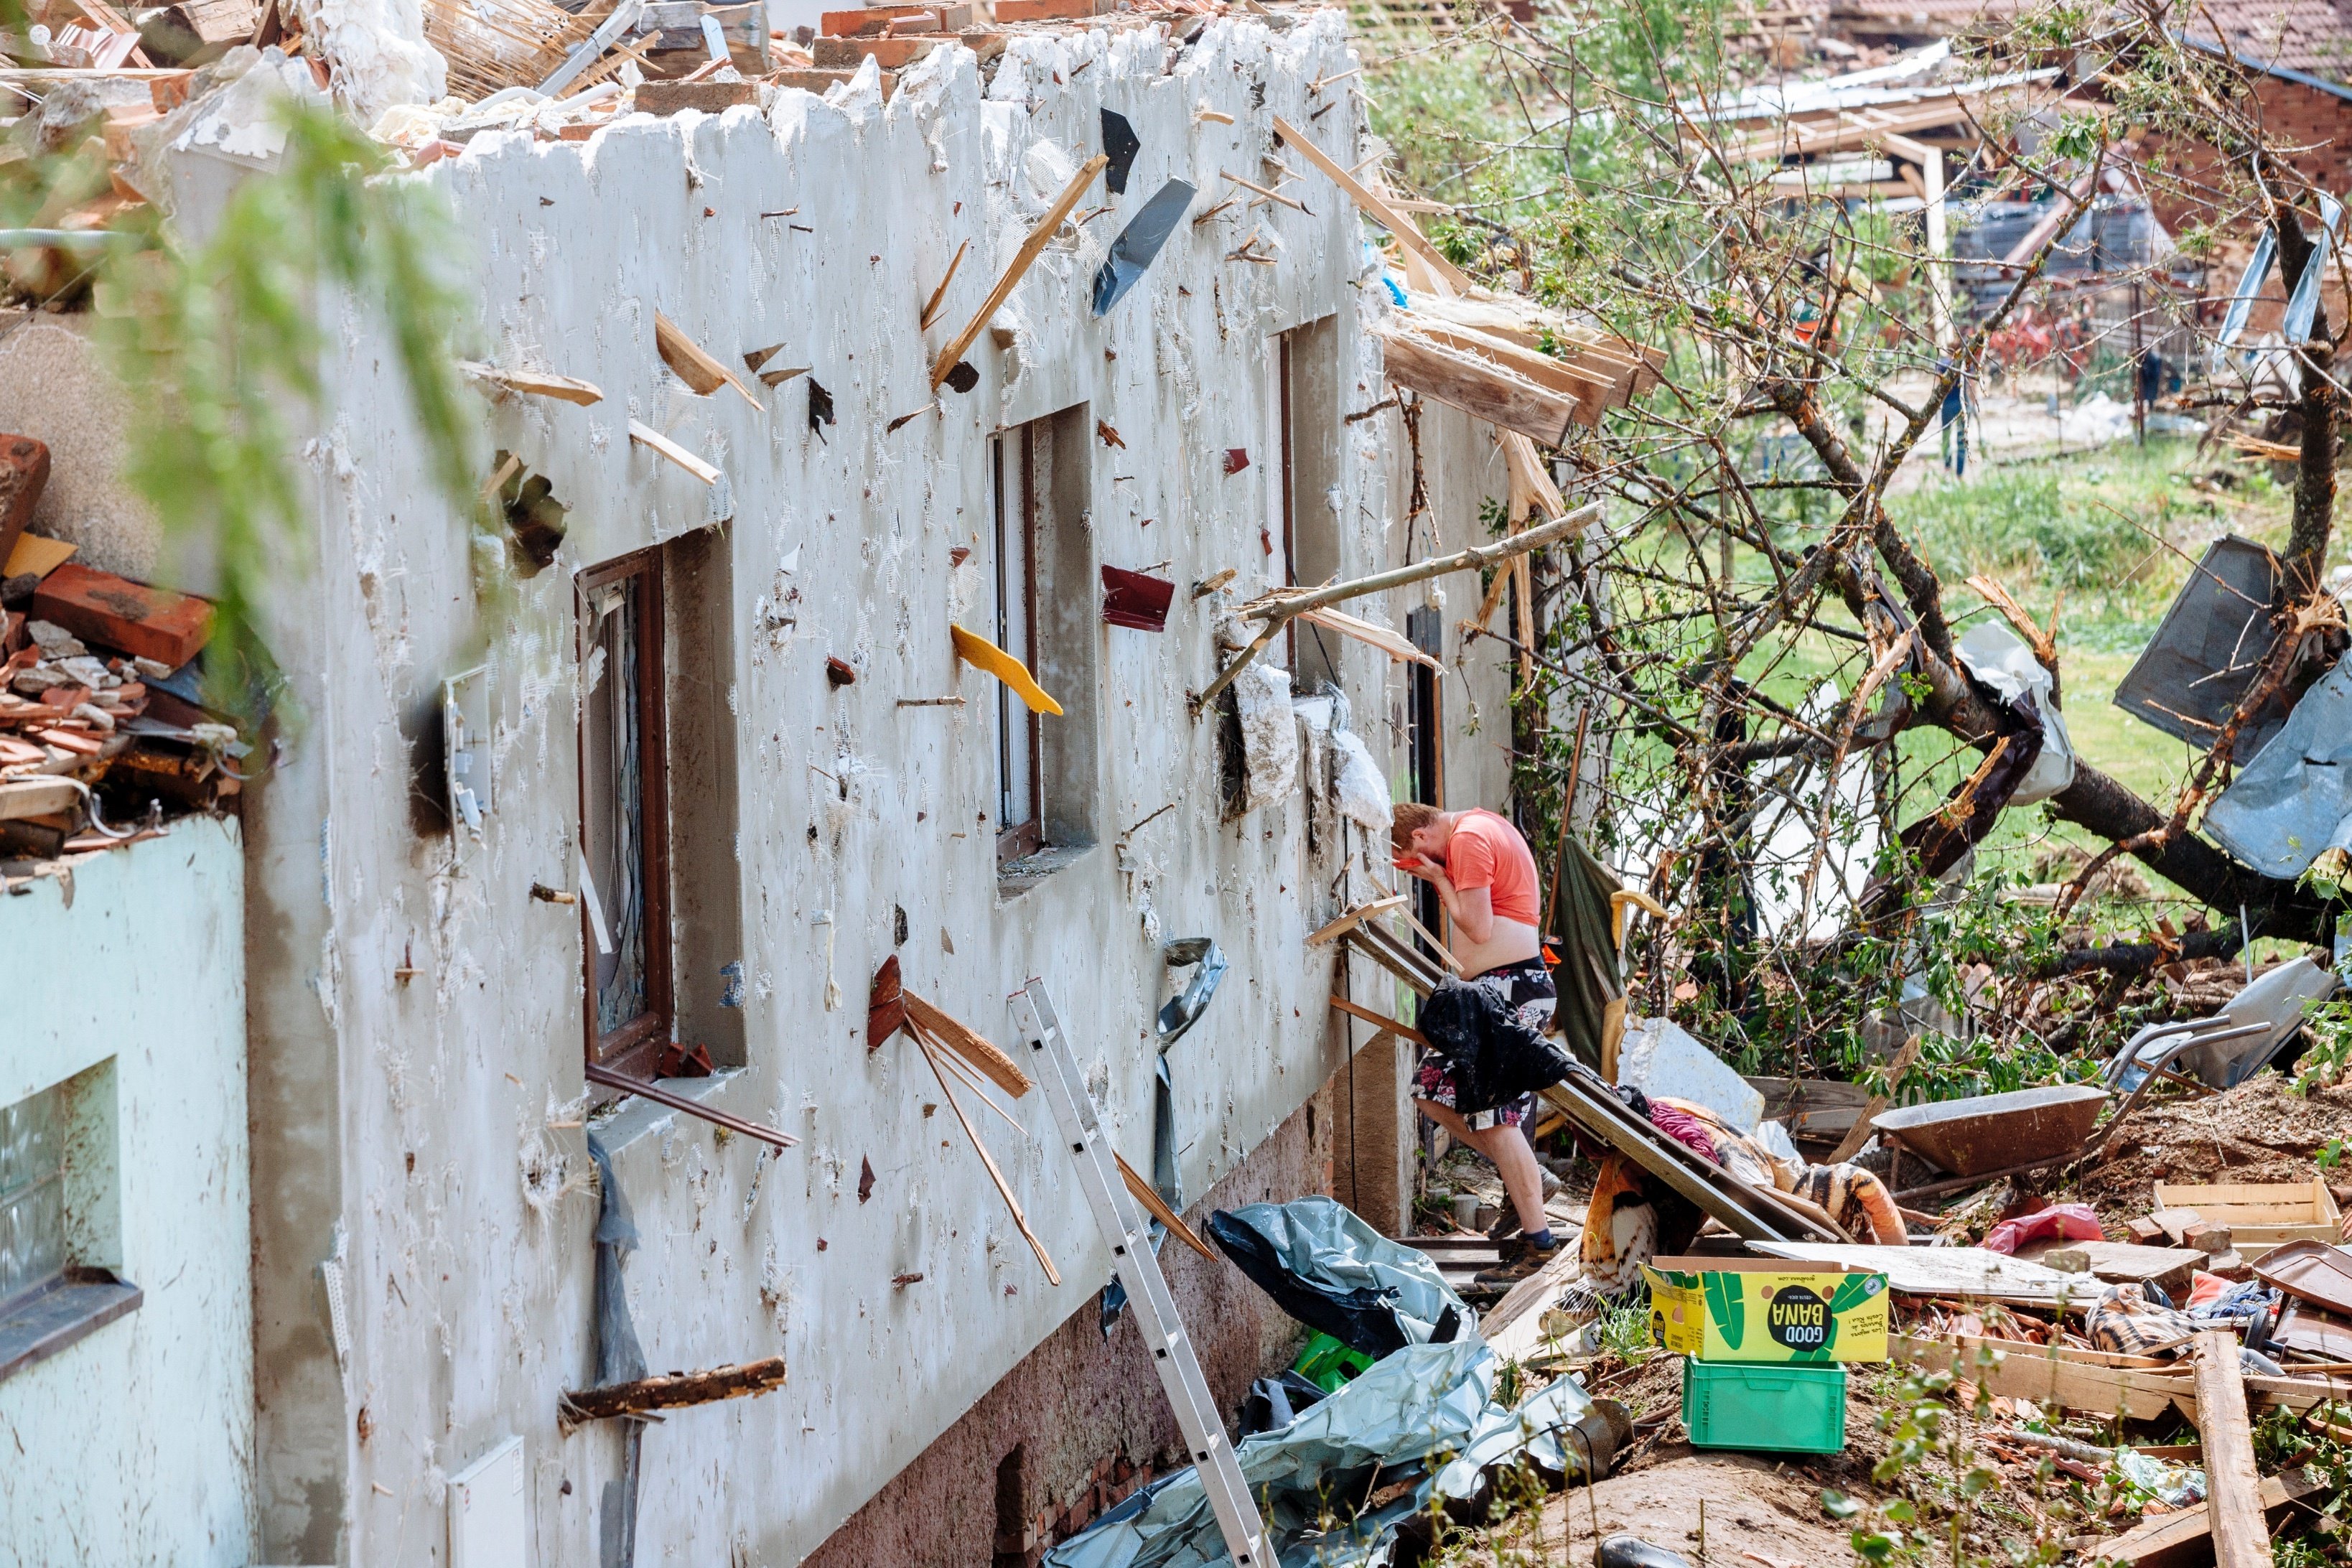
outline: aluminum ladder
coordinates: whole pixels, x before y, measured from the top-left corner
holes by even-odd
[[[1235,1568],[1275,1568],[1275,1558],[1264,1544],[1264,1528],[1192,1345],[1161,1273],[1146,1225],[1129,1194],[1043,980],[1032,979],[1007,999],[1011,1015],[1064,1140],[1070,1146],[1080,1183],[1099,1230],[1112,1248],[1115,1270],[1136,1312],[1158,1373]]]

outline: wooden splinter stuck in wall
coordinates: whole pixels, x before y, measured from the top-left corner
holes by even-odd
[[[902,1030],[913,1040],[932,1069],[947,1102],[1051,1284],[1058,1287],[1062,1280],[1052,1258],[1030,1226],[1008,1182],[957,1098],[952,1079],[960,1076],[982,1102],[1018,1129],[1018,1124],[982,1092],[979,1080],[983,1077],[1017,1099],[1027,1093],[1032,1081],[1009,1057],[976,1031],[904,988],[898,956],[893,953],[877,971],[869,992],[867,1049],[876,1050]]]
[[[787,1380],[785,1358],[778,1356],[744,1363],[725,1365],[696,1373],[656,1375],[559,1394],[559,1431],[566,1436],[577,1426],[590,1421],[614,1418],[761,1394],[783,1384]]]
[[[656,431],[634,419],[627,425],[631,441],[646,447],[661,457],[675,464],[706,485],[714,485],[720,477],[720,470]]]
[[[549,374],[504,369],[472,361],[458,361],[456,367],[467,377],[513,392],[544,396],[585,406],[601,401],[604,395],[600,388],[583,379]]]
[[[698,395],[708,395],[723,384],[732,386],[749,404],[764,414],[765,407],[733,371],[694,342],[667,316],[658,310],[655,311],[656,350],[665,363]]]
[[[1087,162],[1026,237],[977,311],[936,358],[929,380],[934,391],[946,383],[962,356],[1026,273],[1095,179],[1108,163],[1108,155],[1097,153]]]

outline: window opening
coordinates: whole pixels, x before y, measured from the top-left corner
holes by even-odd
[[[649,1069],[653,1056],[671,1037],[673,1005],[670,967],[663,591],[660,552],[647,551],[588,573],[581,579],[583,701],[581,732],[583,898],[588,975],[588,1058],[617,1070]]]
[[[1034,430],[1026,425],[993,438],[995,636],[996,644],[1035,673],[1037,470]],[[1001,863],[1037,852],[1044,845],[1039,783],[1042,771],[1042,731],[1039,717],[1006,686],[997,682],[998,797],[998,858]]]

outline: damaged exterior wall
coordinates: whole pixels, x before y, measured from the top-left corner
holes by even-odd
[[[187,817],[159,838],[77,859],[68,877],[39,879],[21,896],[0,900],[0,944],[11,956],[8,1026],[0,1032],[0,1106],[73,1081],[72,1132],[65,1147],[68,1262],[109,1269],[144,1292],[138,1307],[0,1382],[0,1559],[25,1568],[170,1563],[238,1568],[253,1560],[253,1393],[250,1324],[242,852],[236,823]]]
[[[996,1531],[996,1562],[1009,1563],[1058,1542],[1139,1484],[1186,1463],[1174,1417],[1149,1366],[1135,1313],[1126,1313],[1106,1340],[1096,1302],[1088,1300],[807,1558],[807,1568],[869,1568],[875,1564],[988,1563],[987,1531]],[[1211,1265],[1171,1238],[1159,1254],[1170,1288],[1202,1354],[1204,1373],[1221,1409],[1232,1412],[1267,1366],[1295,1360],[1306,1332],[1237,1270],[1222,1261]],[[1331,1092],[1327,1087],[1208,1192],[1186,1216],[1198,1233],[1211,1211],[1329,1191],[1332,1176]]]
[[[679,1087],[804,1141],[782,1156],[638,1101],[596,1125],[645,1238],[626,1267],[637,1331],[656,1371],[788,1355],[790,1384],[763,1397],[673,1414],[645,1436],[638,1561],[787,1563],[810,1552],[1093,1299],[1109,1267],[1038,1095],[1013,1107],[1029,1138],[973,1112],[1066,1282],[1047,1286],[906,1039],[866,1052],[866,981],[894,950],[912,988],[1002,1041],[1008,989],[1045,975],[1122,1153],[1149,1170],[1160,940],[1214,934],[1233,965],[1202,1022],[1170,1052],[1187,1194],[1227,1176],[1342,1065],[1324,1003],[1331,960],[1299,944],[1340,906],[1338,817],[1297,795],[1225,819],[1217,720],[1186,710],[1215,669],[1213,616],[1281,576],[1278,332],[1331,358],[1291,428],[1328,481],[1292,499],[1302,562],[1319,535],[1343,575],[1391,563],[1401,548],[1380,426],[1341,420],[1381,397],[1356,216],[1325,184],[1294,185],[1312,212],[1240,205],[1177,231],[1136,293],[1097,323],[1084,300],[1108,237],[1171,174],[1221,200],[1227,172],[1258,179],[1276,112],[1356,163],[1361,103],[1307,84],[1351,68],[1336,11],[1292,23],[1219,20],[1181,52],[1157,29],[1016,37],[986,88],[961,49],[906,72],[890,104],[782,93],[770,110],[625,121],[583,145],[487,133],[429,174],[457,209],[490,362],[588,378],[606,395],[594,407],[510,397],[491,405],[489,431],[571,509],[557,565],[527,580],[418,479],[426,470],[380,329],[356,306],[333,321],[330,412],[311,446],[319,523],[269,614],[299,719],[280,771],[253,802],[254,1157],[262,1558],[278,1562],[429,1563],[443,1550],[447,1479],[511,1434],[523,1437],[537,1561],[617,1562],[622,1438],[609,1425],[557,1436],[556,1398],[593,1371],[580,910],[530,894],[579,885],[577,573],[656,544],[674,551],[672,710],[698,738],[670,766],[681,1029],[733,1070]],[[992,621],[992,434],[1050,416],[1059,454],[1040,677],[1070,711],[1048,723],[1047,817],[1064,846],[1017,889],[998,882],[993,683],[953,660],[948,626]],[[1126,114],[1143,141],[1127,196],[1042,260],[970,353],[980,386],[929,411],[929,363],[1097,138],[1102,106]],[[487,661],[495,805],[480,837],[434,826],[440,680]],[[759,398],[691,395],[655,355],[657,308],[722,360],[780,343],[772,366],[811,369]],[[1160,563],[1181,590],[1164,637],[1101,626],[1093,567]],[[1337,668],[1375,757],[1388,754],[1385,659],[1349,643]],[[709,489],[628,438],[634,417],[725,470]],[[348,1283],[348,1377],[315,1274],[332,1258]],[[963,239],[974,243],[931,334],[914,319]],[[1232,591],[1197,603],[1183,589],[1232,565]],[[830,392],[838,422],[811,430],[812,382]],[[1254,229],[1272,267],[1227,259]]]

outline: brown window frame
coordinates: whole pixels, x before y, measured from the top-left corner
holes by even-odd
[[[644,851],[644,917],[646,1004],[645,1011],[607,1035],[598,1027],[597,944],[584,898],[581,912],[584,981],[584,1046],[586,1061],[648,1079],[655,1059],[674,1033],[676,1015],[670,924],[670,866],[666,704],[668,668],[662,548],[657,545],[591,569],[576,578],[577,656],[584,668],[594,644],[590,609],[594,590],[634,577],[642,579],[635,597],[638,684],[640,823]],[[584,692],[579,725],[581,855],[592,870],[597,863],[590,840],[588,741],[589,717]]]
[[[992,439],[993,576],[996,589],[993,628],[1000,646],[1034,672],[1037,662],[1038,510],[1035,423],[1006,427]],[[1036,853],[1045,847],[1043,736],[1040,717],[1007,688],[998,684],[1000,717],[997,778],[998,829],[996,849],[1000,866]],[[1012,646],[1004,614],[1007,594],[1005,545],[1008,521],[1017,522],[1022,543],[1023,583],[1019,585],[1024,610],[1020,647]],[[1007,800],[1015,714],[1027,752],[1030,815],[1025,821],[1012,824],[1003,820]],[[1018,498],[1008,496],[1007,444],[1017,444],[1020,460]],[[1008,502],[1017,500],[1017,515],[1008,513]]]

